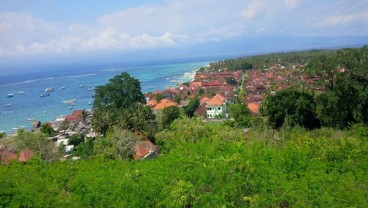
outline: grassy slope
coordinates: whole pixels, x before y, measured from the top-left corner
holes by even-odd
[[[367,131],[363,128],[343,132],[325,129],[308,132],[297,128],[290,130],[277,132],[267,129],[253,130],[244,138],[241,131],[222,126],[215,123],[203,123],[192,119],[174,123],[171,131],[161,133],[156,137],[160,143],[164,144],[161,155],[155,160],[136,162],[136,161],[102,160],[94,159],[74,162],[68,161],[49,164],[35,160],[26,164],[13,163],[8,166],[0,166],[0,206],[6,206],[67,207],[151,207],[193,206],[204,207],[219,207],[223,205],[230,207],[242,207],[246,206],[263,207],[267,206],[316,207],[363,207],[367,205],[368,189],[368,154]]]

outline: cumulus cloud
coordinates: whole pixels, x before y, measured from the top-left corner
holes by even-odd
[[[162,3],[138,6],[130,9],[123,9],[104,14],[86,24],[76,22],[70,23],[64,23],[43,18],[34,13],[26,12],[15,13],[11,12],[0,13],[0,56],[29,55],[35,54],[54,53],[90,52],[99,51],[120,51],[139,50],[200,44],[205,42],[218,41],[240,36],[263,34],[293,35],[298,36],[308,35],[319,36],[331,35],[338,31],[340,35],[368,35],[368,17],[367,13],[368,5],[367,0],[358,0],[353,4],[347,0],[308,1],[304,0],[234,0],[230,1],[216,0],[167,0]]]
[[[264,1],[262,0],[254,0],[250,2],[247,7],[242,13],[241,16],[247,19],[249,19],[253,18],[259,14],[261,13],[265,6],[266,6]]]

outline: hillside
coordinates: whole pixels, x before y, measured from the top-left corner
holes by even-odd
[[[18,131],[17,135],[0,139],[0,207],[227,207],[368,207],[368,46],[360,48],[329,51],[316,51],[275,54],[231,60],[214,63],[197,74],[200,80],[188,84],[186,93],[180,92],[185,88],[173,90],[184,97],[172,100],[173,94],[163,92],[150,94],[156,101],[141,93],[140,82],[126,73],[114,76],[105,86],[97,86],[92,115],[83,111],[70,120],[63,121],[58,130],[46,123],[35,132]],[[70,133],[88,121],[95,134],[74,134]],[[224,88],[233,81],[233,89],[224,97],[215,91],[206,92],[210,89]],[[260,105],[259,112],[251,109],[246,101],[252,94],[263,98],[251,101]],[[34,154],[27,158],[16,155],[25,150]],[[205,112],[213,112],[212,116],[201,116],[197,113],[200,108]],[[224,75],[222,81],[208,81],[213,77],[217,79],[219,74]],[[311,87],[303,87],[302,80]],[[213,88],[208,83],[220,85]],[[278,89],[279,83],[286,87]],[[228,99],[230,94],[234,99]]]
[[[233,129],[218,123],[205,123],[200,121],[184,119],[175,121],[170,130],[159,133],[156,140],[163,145],[161,155],[155,160],[144,161],[116,160],[96,158],[85,160],[48,163],[35,159],[26,164],[14,163],[7,166],[0,166],[0,206],[9,207],[27,206],[32,207],[199,207],[313,207],[363,207],[367,205],[368,164],[367,155],[368,145],[367,141],[368,129],[361,126],[355,126],[347,131],[338,131],[327,129],[308,131],[298,128],[275,131],[264,127],[249,131],[244,138],[242,130]]]

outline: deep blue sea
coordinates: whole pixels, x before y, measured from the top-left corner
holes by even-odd
[[[59,116],[69,114],[76,109],[90,109],[93,102],[94,88],[97,86],[106,84],[109,79],[122,72],[127,72],[132,76],[140,80],[143,93],[146,92],[164,89],[171,86],[174,87],[179,82],[186,82],[191,80],[196,70],[203,66],[209,65],[209,61],[203,61],[201,62],[193,62],[170,64],[163,64],[141,65],[125,67],[97,66],[63,66],[62,69],[52,70],[43,69],[43,71],[35,73],[0,76],[0,130],[9,133],[20,127],[30,129],[32,121],[35,119],[44,122],[53,120]],[[54,91],[49,93],[50,96],[40,97],[46,94],[45,89],[53,87]],[[76,99],[75,105],[66,104],[62,101]],[[10,93],[14,97],[7,97]]]

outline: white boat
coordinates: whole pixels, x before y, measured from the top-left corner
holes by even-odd
[[[88,105],[91,105],[92,103],[93,102],[88,102]]]
[[[7,104],[5,104],[4,107],[11,107],[11,104],[9,103]]]
[[[21,95],[24,94],[26,93],[23,91],[20,91],[17,93]]]
[[[49,87],[44,90],[46,92],[53,92],[54,90],[54,88],[53,87]]]
[[[63,86],[59,88],[62,90],[64,90],[66,88]]]
[[[70,99],[68,100],[64,100],[63,103],[66,104],[73,104],[74,102],[74,104],[78,101],[75,99]]]
[[[82,84],[78,86],[81,88],[85,86]]]
[[[48,93],[40,95],[40,97],[47,97],[51,95]]]
[[[94,87],[90,87],[92,88],[88,88],[87,91],[91,91],[94,90]]]
[[[7,98],[10,98],[15,96],[12,94],[7,94]]]
[[[12,130],[17,131],[19,129],[17,128],[12,128]]]
[[[67,108],[70,110],[71,110],[74,108],[72,107]]]

